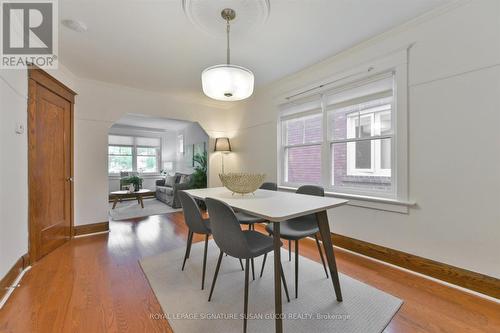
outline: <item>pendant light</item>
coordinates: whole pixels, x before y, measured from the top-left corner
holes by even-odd
[[[234,9],[226,8],[221,13],[222,18],[226,21],[227,45],[227,60],[226,64],[217,65],[206,68],[202,73],[202,84],[203,92],[209,97],[217,100],[226,101],[236,101],[246,99],[252,95],[254,87],[254,74],[249,69],[239,66],[230,64],[230,21],[237,17]]]

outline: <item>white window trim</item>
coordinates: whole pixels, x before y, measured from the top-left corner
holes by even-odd
[[[132,148],[132,170],[127,172],[136,172],[142,175],[146,175],[155,176],[160,175],[162,156],[162,138],[157,136],[137,135],[130,135],[116,134],[110,133],[108,135],[127,137],[131,137],[133,140],[133,145],[108,144],[107,147],[111,146],[128,147]],[[158,150],[157,159],[157,171],[153,172],[140,172],[137,168],[137,157],[139,156],[137,153],[137,148],[155,148]],[[155,147],[149,146],[140,146],[136,144],[138,138],[152,138],[159,139],[160,145]],[[119,177],[120,173],[109,173],[109,161],[107,166],[108,170],[108,177]],[[108,162],[109,160],[109,151],[108,149]],[[151,155],[141,155],[144,156],[153,156]],[[116,156],[121,156],[119,155],[113,155]]]
[[[395,52],[387,56],[345,71],[316,83],[295,90],[287,95],[293,95],[300,91],[312,91],[300,96],[305,99],[314,95],[323,94],[350,82],[343,78],[349,78],[353,84],[376,74],[380,74],[392,71],[394,74],[393,103],[392,107],[393,111],[391,119],[393,140],[391,154],[392,186],[394,192],[388,196],[387,193],[379,193],[372,191],[365,193],[359,190],[353,191],[345,189],[340,193],[333,191],[331,187],[323,185],[327,192],[338,196],[355,197],[359,207],[366,203],[366,207],[377,209],[377,204],[372,202],[379,201],[399,203],[409,206],[416,204],[408,199],[408,67],[408,53],[411,45],[406,48]],[[277,129],[278,133],[277,138],[278,143],[277,148],[277,173],[279,186],[283,188],[296,188],[303,184],[295,184],[284,181],[285,170],[283,138],[281,118],[281,114],[278,114]],[[327,117],[324,115],[323,131],[324,139],[322,143],[323,148],[322,157],[322,184],[331,184],[332,175],[329,166],[331,159],[330,141],[328,140]],[[328,86],[328,88],[308,89],[308,87],[319,86],[326,82],[338,82],[338,86]],[[289,99],[285,94],[277,98],[278,103],[289,103],[300,99]],[[326,111],[323,99],[322,104],[322,110]],[[368,71],[364,74],[357,74],[363,72],[367,67]],[[381,208],[383,210],[393,210]]]

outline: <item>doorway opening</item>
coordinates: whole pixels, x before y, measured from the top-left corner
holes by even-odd
[[[197,122],[186,121],[138,114],[127,114],[114,123],[108,131],[108,154],[109,214],[111,219],[115,221],[152,216],[177,211],[181,208],[179,199],[177,194],[179,190],[207,187],[208,163],[207,153],[209,138],[207,134]]]

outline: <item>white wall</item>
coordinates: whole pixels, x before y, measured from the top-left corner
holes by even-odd
[[[244,170],[267,173],[272,180],[276,180],[277,124],[276,97],[346,70],[414,43],[409,55],[409,196],[418,203],[407,215],[351,206],[346,206],[330,212],[334,232],[500,278],[500,257],[499,252],[500,222],[500,149],[500,111],[500,2],[496,0],[477,0],[430,14],[359,45],[349,50],[258,90],[252,99],[234,109],[232,121],[236,130],[231,134],[235,153],[233,159],[234,167]]]
[[[27,120],[27,73],[23,71],[7,70],[0,70],[0,204],[0,278],[2,278],[17,260],[28,251],[28,231],[27,212],[28,206],[27,183],[27,134],[26,130]],[[22,124],[25,130],[23,134],[15,134],[16,124]]]

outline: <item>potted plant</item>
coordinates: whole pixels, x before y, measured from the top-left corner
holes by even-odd
[[[133,184],[134,186],[134,191],[139,191],[142,187],[142,185],[143,179],[137,176],[132,176],[125,179],[125,184]]]
[[[192,176],[193,178],[193,187],[196,188],[206,188],[207,186],[207,153],[206,151],[202,153],[198,153],[193,156],[193,160],[195,163],[194,172]]]

